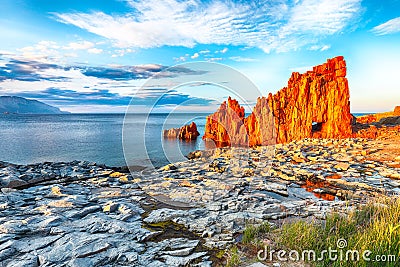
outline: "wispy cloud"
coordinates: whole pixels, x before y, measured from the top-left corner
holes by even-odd
[[[375,27],[372,30],[375,34],[380,35],[384,35],[396,33],[400,32],[400,17],[397,17]]]
[[[202,2],[198,0],[187,1],[167,0],[162,1],[158,0],[139,1],[129,0],[127,2],[132,9],[130,13],[122,15],[110,15],[102,12],[82,13],[54,13],[55,18],[62,23],[70,24],[111,40],[115,46],[123,48],[134,47],[144,48],[157,47],[167,45],[192,47],[197,44],[241,45],[251,47],[257,47],[267,52],[273,50],[282,51],[295,50],[305,45],[314,43],[321,38],[343,31],[354,19],[359,14],[361,0],[308,0],[298,1],[280,0],[249,2],[239,1],[213,1]]]
[[[74,58],[78,57],[78,53],[82,56],[82,52],[86,52],[90,54],[98,54],[103,53],[103,49],[98,48],[95,43],[83,40],[75,42],[71,42],[65,45],[60,45],[59,43],[52,41],[43,40],[33,45],[28,46],[17,49],[20,54],[21,58],[34,60],[43,62],[44,61],[51,62],[64,63],[67,58]],[[9,54],[12,55],[13,53]]]
[[[87,41],[83,41],[79,42],[72,42],[67,45],[62,48],[69,50],[86,50],[91,48],[94,47],[94,43]]]
[[[329,49],[330,49],[331,46],[329,45],[312,45],[309,49],[309,50],[314,51],[325,51]]]
[[[255,62],[260,60],[257,59],[248,57],[236,56],[231,56],[233,57],[229,57],[229,59],[237,62]]]
[[[87,53],[96,54],[100,54],[104,51],[102,49],[96,48],[91,48],[87,50],[89,52]]]

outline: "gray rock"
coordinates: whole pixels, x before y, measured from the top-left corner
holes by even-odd
[[[14,248],[10,247],[5,249],[0,249],[0,263],[3,262],[5,262],[6,258],[7,259],[13,258],[11,257],[16,255],[15,254],[16,250]]]
[[[74,253],[73,255],[78,258],[83,258],[88,257],[106,250],[110,247],[110,244],[102,240],[96,239],[92,239],[94,240],[82,241],[82,242],[79,246],[75,248]]]
[[[12,175],[8,176],[0,178],[0,182],[1,186],[11,188],[17,188],[28,184],[27,182],[19,178],[19,177],[15,175]]]
[[[182,266],[186,266],[191,262],[196,259],[201,257],[207,254],[206,252],[198,252],[185,257],[177,257],[168,255],[164,255],[160,256],[165,262],[167,265],[168,266],[175,266],[177,267]]]
[[[118,208],[118,204],[111,201],[107,202],[103,207],[103,212],[109,212],[107,213],[115,212]]]
[[[149,223],[156,223],[170,221],[176,218],[180,217],[184,217],[189,212],[182,210],[175,210],[166,208],[162,208],[164,209],[153,210],[148,217],[144,219],[144,222]]]
[[[99,205],[96,205],[92,206],[86,207],[81,210],[74,210],[67,213],[67,217],[74,219],[78,219],[82,218],[91,213],[93,213],[100,210],[101,208]]]
[[[37,250],[47,246],[51,244],[62,237],[63,236],[60,235],[56,236],[51,236],[39,237],[35,238],[29,237],[23,238],[19,240],[15,241],[14,246],[19,252],[25,253]]]
[[[32,254],[26,254],[22,256],[11,260],[12,261],[7,262],[7,267],[38,267],[39,265],[39,261],[37,256]]]
[[[186,256],[190,254],[193,250],[195,248],[185,248],[181,249],[168,251],[163,251],[163,254],[173,256]]]
[[[0,225],[0,233],[9,234],[17,234],[21,235],[26,233],[30,231],[30,230],[24,221],[20,220],[12,220],[12,219]]]

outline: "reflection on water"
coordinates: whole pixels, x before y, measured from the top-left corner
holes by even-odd
[[[328,183],[324,181],[315,181],[307,180],[304,182],[306,183],[300,186],[305,189],[307,192],[311,192],[312,193],[318,198],[325,199],[323,200],[333,201],[336,199],[335,195],[325,192],[315,192],[316,189],[329,188],[331,185]]]

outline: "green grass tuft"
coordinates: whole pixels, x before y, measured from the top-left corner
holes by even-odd
[[[252,225],[247,226],[243,233],[242,239],[242,243],[247,244],[252,243],[256,243],[259,237],[264,234],[268,233],[271,231],[271,227],[269,223],[267,222],[259,225],[258,226]]]
[[[239,266],[241,262],[238,248],[236,247],[238,246],[233,246],[227,251],[226,260],[226,267],[230,267]]]

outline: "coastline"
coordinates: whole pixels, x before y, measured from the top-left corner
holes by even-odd
[[[57,163],[44,163],[29,165],[0,164],[2,187],[1,192],[0,245],[2,249],[0,260],[8,264],[19,262],[58,265],[62,263],[91,266],[101,263],[168,266],[222,266],[226,259],[218,255],[241,240],[242,234],[248,224],[259,224],[267,222],[278,225],[283,221],[295,218],[324,220],[329,213],[336,212],[346,214],[373,198],[385,196],[396,197],[400,192],[400,159],[399,132],[389,135],[374,140],[360,139],[307,139],[276,146],[273,151],[265,147],[244,149],[232,148],[217,148],[213,154],[189,160],[165,166],[151,173],[139,171],[130,173],[124,168],[112,168],[87,162]],[[23,189],[13,189],[7,187],[19,187]],[[186,207],[179,203],[190,203]],[[5,188],[5,181],[11,183]]]

